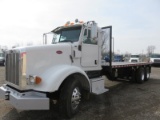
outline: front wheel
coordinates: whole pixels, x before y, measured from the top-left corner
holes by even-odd
[[[60,113],[66,117],[70,118],[74,115],[79,111],[79,108],[81,100],[81,86],[79,82],[79,81],[72,79],[67,79],[63,85],[60,92],[59,103],[59,109]]]

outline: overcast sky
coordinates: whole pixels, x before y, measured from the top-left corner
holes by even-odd
[[[100,27],[111,25],[113,26],[113,34],[115,46],[115,52],[123,53],[128,52],[135,54],[138,53],[146,53],[148,45],[153,45],[156,47],[155,52],[160,54],[160,0],[0,0],[0,45],[6,45],[11,46],[16,44],[25,45],[23,44],[34,42],[32,43],[37,44],[42,43],[42,34],[50,31],[56,27],[63,25],[68,21],[73,21],[77,18],[84,21],[95,20]]]

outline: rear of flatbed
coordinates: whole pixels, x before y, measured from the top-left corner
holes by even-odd
[[[110,80],[114,80],[118,78],[125,79],[123,78],[128,79],[130,79],[128,80],[134,81],[138,83],[143,83],[143,82],[148,80],[150,78],[151,68],[151,63],[143,62],[134,63],[126,62],[113,62],[109,63],[108,61],[108,63],[102,60],[102,69],[103,67],[102,71],[103,75],[106,75]]]

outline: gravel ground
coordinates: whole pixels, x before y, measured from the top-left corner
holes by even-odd
[[[151,79],[143,84],[140,84],[132,83],[125,81],[121,81],[119,85],[118,83],[120,82],[106,82],[111,86],[112,86],[109,92],[103,94],[98,96],[92,95],[91,96],[90,100],[86,101],[81,105],[80,112],[71,119],[72,120],[160,120],[160,68],[153,67],[152,70]],[[59,120],[63,119],[56,111],[55,109],[48,111],[18,111],[14,108],[7,102],[1,99],[0,100],[0,120],[54,120]],[[0,84],[4,83],[4,67],[0,66]]]

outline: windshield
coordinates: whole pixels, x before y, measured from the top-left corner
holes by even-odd
[[[139,55],[131,55],[131,58],[139,58]]]
[[[75,27],[73,28],[67,28],[61,29],[55,32],[53,36],[53,40],[52,43],[63,42],[77,42],[79,39],[80,34],[81,30],[81,27]]]
[[[150,58],[160,58],[160,54],[154,54],[150,56],[152,57]]]

